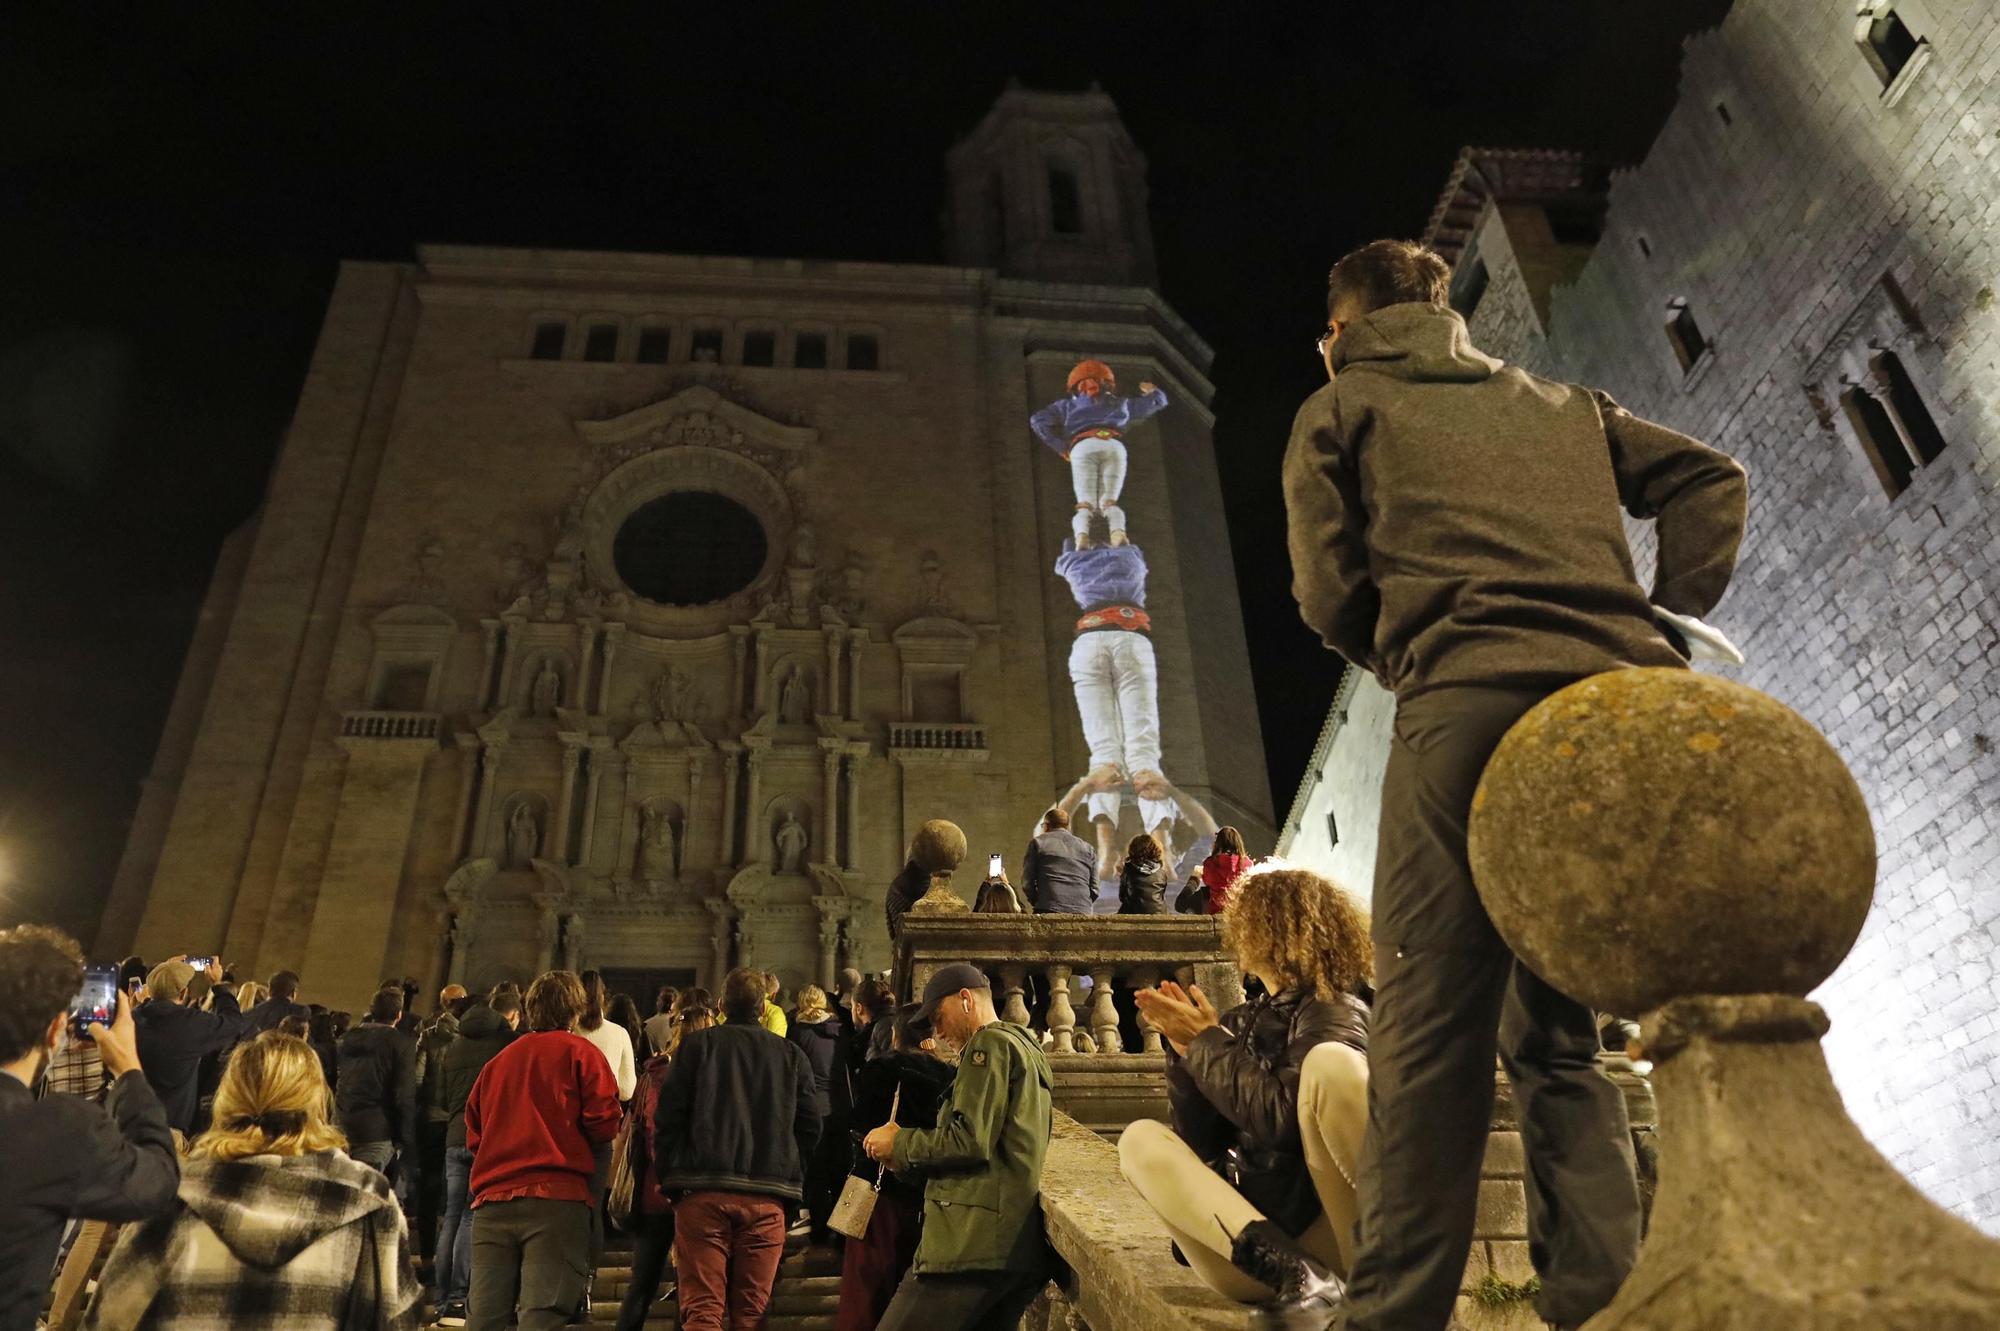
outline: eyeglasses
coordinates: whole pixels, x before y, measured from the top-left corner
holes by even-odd
[[[1325,330],[1315,342],[1316,353],[1324,357],[1328,343],[1338,337],[1342,327],[1338,320],[1330,320]]]

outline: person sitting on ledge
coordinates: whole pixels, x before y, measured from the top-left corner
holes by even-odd
[[[1345,890],[1307,870],[1269,867],[1239,881],[1224,921],[1224,945],[1245,972],[1261,979],[1268,993],[1218,1015],[1198,986],[1185,991],[1170,981],[1136,996],[1171,1048],[1167,1077],[1173,1128],[1148,1119],[1131,1123],[1118,1142],[1123,1175],[1165,1222],[1179,1254],[1214,1290],[1238,1301],[1260,1303],[1270,1325],[1318,1325],[1331,1313],[1339,1284],[1321,1279],[1302,1256],[1334,1273],[1348,1270],[1356,1211],[1355,1175],[1366,1118],[1368,1010],[1356,993],[1373,972],[1373,951],[1364,910]],[[1234,1187],[1221,1173],[1234,1160]]]
[[[1031,840],[1024,858],[1024,889],[1029,905],[1038,914],[1093,914],[1096,892],[1097,855],[1093,847],[1070,831],[1068,815],[1060,808],[1051,808],[1045,815],[1040,832]]]

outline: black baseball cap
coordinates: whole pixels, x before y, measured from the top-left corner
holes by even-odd
[[[913,1033],[923,1036],[931,1034],[936,1010],[943,1000],[966,989],[990,989],[990,981],[979,968],[967,963],[950,963],[935,972],[925,986],[921,999],[912,1012],[907,1008],[907,1024]]]

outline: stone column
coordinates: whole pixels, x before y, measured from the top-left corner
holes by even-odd
[[[469,902],[453,902],[452,906],[451,921],[448,931],[450,957],[447,973],[447,983],[464,984],[474,928]]]
[[[1074,1053],[1076,1017],[1072,1004],[1070,986],[1072,970],[1068,965],[1052,964],[1046,969],[1050,995],[1047,1011],[1047,1023],[1049,1032],[1053,1038],[1053,1053]]]
[[[571,830],[575,815],[575,791],[581,747],[574,739],[564,739],[563,774],[553,834],[550,838],[550,858],[561,864],[569,864],[568,852]]]
[[[487,744],[482,750],[480,757],[481,781],[478,808],[472,835],[472,844],[467,853],[469,858],[478,858],[487,855],[491,822],[496,797],[497,773],[503,745]]]
[[[818,931],[819,965],[817,980],[831,994],[837,985],[836,978],[840,923],[837,917],[822,914]]]
[[[614,673],[614,665],[619,645],[625,632],[625,626],[621,624],[612,624],[605,629],[602,667],[594,712],[601,715],[608,711],[608,701]]]
[[[700,812],[700,791],[707,762],[706,752],[691,750],[687,756],[687,779],[688,795],[683,826],[677,847],[677,862],[674,877],[679,878],[680,867],[698,863],[693,850],[696,829],[701,825]]]
[[[1142,1006],[1138,1011],[1137,1021],[1141,1032],[1141,1054],[1163,1054],[1161,1032]],[[1133,972],[1132,981],[1135,989],[1153,988],[1159,981],[1158,967],[1142,967]]]
[[[452,835],[450,857],[455,862],[467,856],[466,839],[472,818],[480,767],[480,751],[476,737],[471,735],[461,735],[456,738],[460,761],[460,783],[456,803],[455,823]]]
[[[725,750],[723,758],[723,777],[721,831],[717,846],[715,868],[732,867],[740,862],[736,855],[737,798],[739,774],[739,754],[734,750]]]
[[[489,710],[493,707],[494,678],[495,664],[499,646],[500,622],[492,619],[481,620],[484,643],[484,656],[477,697],[479,710]]]
[[[1030,1026],[1030,1013],[1025,997],[1026,965],[1019,963],[1005,963],[998,968],[1002,980],[1003,996],[1000,1013],[1002,1020],[1026,1028]]]
[[[820,845],[817,859],[821,863],[832,867],[837,861],[838,820],[837,816],[839,771],[841,756],[838,748],[824,748],[822,755],[823,775],[823,790]]]
[[[756,631],[754,663],[754,672],[750,687],[750,701],[749,714],[754,717],[761,714],[765,709],[767,652],[765,634],[761,629]]]
[[[553,969],[554,959],[561,929],[561,917],[553,904],[543,903],[539,915],[539,956],[537,974]]]
[[[746,803],[743,840],[737,860],[739,864],[751,861],[753,846],[759,858],[768,854],[764,844],[769,830],[761,826],[761,766],[763,751],[753,748],[746,753],[748,770]]]
[[[573,972],[579,972],[583,967],[583,944],[585,925],[581,915],[573,913],[564,918],[562,935],[564,967]]]
[[[705,986],[719,995],[723,979],[729,970],[732,914],[728,902],[710,897],[704,903],[711,914],[710,938],[712,953],[711,957],[712,975]]]
[[[1100,1053],[1121,1053],[1118,1017],[1113,996],[1114,970],[1108,966],[1098,966],[1091,969],[1092,993],[1090,1008],[1090,1025]]]
[[[592,857],[602,781],[602,769],[609,743],[601,737],[593,737],[588,743],[588,766],[582,825],[575,863],[588,866]]]
[[[519,640],[516,631],[524,622],[516,615],[510,619],[503,619],[499,671],[491,706],[495,712],[510,705],[515,668],[517,664]]]
[[[848,638],[849,650],[849,678],[846,700],[846,715],[848,720],[860,720],[863,651],[868,641],[868,632],[864,629],[851,630]]]
[[[742,715],[744,704],[744,681],[747,647],[748,643],[746,635],[740,632],[732,632],[732,658],[731,691],[724,720]]]
[[[845,870],[853,871],[857,868],[859,834],[861,826],[860,811],[860,759],[864,752],[849,751],[846,756],[846,838],[840,863]]]
[[[840,678],[841,635],[838,629],[828,629],[825,634],[825,646],[826,664],[820,709],[824,715],[835,717],[841,716],[840,699]]]
[[[588,711],[593,710],[592,703],[593,694],[590,688],[597,630],[597,625],[593,622],[578,624],[579,649],[577,674],[570,696],[571,706]]]

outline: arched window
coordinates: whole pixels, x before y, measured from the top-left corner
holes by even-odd
[[[587,328],[583,359],[593,362],[610,362],[616,360],[619,337],[619,327],[616,323],[601,322],[592,324]]]
[[[801,332],[796,335],[794,349],[794,367],[804,369],[824,369],[827,365],[827,339],[825,334],[820,332]]]
[[[1870,367],[1878,387],[1886,397],[1888,408],[1902,428],[1903,438],[1921,466],[1935,461],[1947,445],[1920,393],[1896,353],[1884,350],[1871,357]]]
[[[1924,44],[1911,30],[1890,4],[1879,0],[1870,8],[1865,10],[1856,27],[1856,45],[1886,90],[1909,64]]]
[[[743,338],[741,363],[746,366],[759,367],[769,367],[775,364],[776,337],[770,330],[754,330],[745,332]]]
[[[1915,468],[1891,417],[1879,399],[1858,384],[1850,384],[1841,394],[1841,405],[1869,461],[1889,497],[1893,499],[1907,488]]]
[[[1059,166],[1049,168],[1048,177],[1052,229],[1056,234],[1069,235],[1081,234],[1083,230],[1081,195],[1077,178],[1074,172]]]
[[[855,333],[848,336],[846,346],[847,350],[846,369],[851,370],[873,371],[880,369],[879,341],[873,334]]]
[[[530,353],[531,358],[545,360],[559,360],[563,358],[567,331],[565,323],[557,320],[545,320],[535,326]]]
[[[1690,371],[1708,353],[1709,345],[1685,298],[1676,298],[1668,302],[1666,332],[1683,372]]]
[[[639,333],[635,360],[641,363],[654,364],[663,364],[668,361],[671,348],[671,330],[668,326],[643,326]]]

